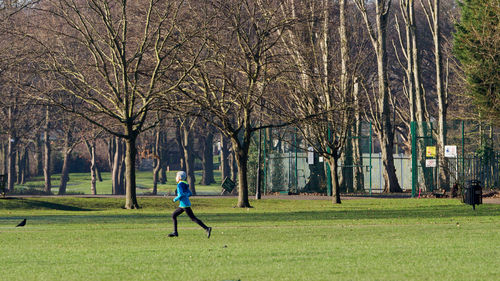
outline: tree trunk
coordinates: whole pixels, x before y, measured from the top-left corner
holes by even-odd
[[[341,64],[340,87],[343,97],[347,99],[350,95],[351,87],[351,81],[348,67],[350,59],[349,52],[349,43],[346,28],[345,5],[345,0],[339,0],[339,30],[340,42]],[[348,192],[353,192],[353,152],[352,132],[350,127],[348,134],[349,134],[345,149],[345,153],[343,153],[341,157],[343,165],[340,176],[339,185]]]
[[[135,166],[137,151],[136,145],[137,133],[131,128],[126,127],[126,131],[127,129],[126,135],[128,136],[125,140],[126,147],[125,154],[125,174],[126,198],[125,209],[138,209],[139,207],[137,200],[136,193],[136,181]]]
[[[354,187],[357,192],[364,192],[364,183],[363,164],[362,149],[361,145],[362,127],[361,108],[359,94],[359,85],[355,78],[354,84],[353,93],[356,110],[355,111],[355,120],[354,131],[356,136],[353,140],[353,162],[355,167],[354,170],[354,184],[353,182]]]
[[[121,141],[118,137],[114,136],[110,141],[111,144],[112,142],[113,153],[111,174],[112,184],[112,194],[116,195],[120,195],[124,194],[123,190],[124,189],[120,187],[119,182],[119,174],[120,166],[122,158],[122,146]]]
[[[28,150],[27,146],[24,146],[19,152],[18,167],[19,165],[18,172],[18,183],[21,184],[25,184],[26,182],[26,168],[27,160]]]
[[[240,146],[238,139],[232,139],[231,140],[236,162],[238,169],[238,200],[237,207],[243,208],[247,208],[251,207],[249,202],[248,195],[248,182],[247,178],[248,156],[248,145],[244,144]]]
[[[178,145],[180,153],[179,154],[180,169],[181,171],[185,171],[186,170],[185,163],[183,148],[183,143],[182,145],[183,140],[182,138],[181,127],[180,122],[177,122],[176,131],[176,138]]]
[[[19,185],[21,184],[22,170],[22,162],[21,149],[18,149],[16,152],[16,165],[15,163],[16,169],[16,184]]]
[[[27,155],[28,151],[27,146],[24,146],[24,147],[18,150],[17,153],[17,184],[25,184],[26,180],[26,169]]]
[[[103,181],[102,177],[101,172],[97,164],[97,161],[95,161],[94,165],[95,173],[97,177],[97,179],[100,183],[101,182]],[[95,151],[95,148],[94,149]]]
[[[377,14],[376,20],[377,30],[377,42],[375,47],[376,49],[378,71],[378,109],[381,114],[380,115],[378,131],[379,140],[382,147],[382,157],[384,165],[384,173],[383,173],[385,185],[384,192],[402,192],[395,171],[393,155],[394,139],[393,127],[391,120],[391,114],[388,85],[387,62],[386,34],[387,28],[388,10],[384,12],[385,7],[380,2],[382,1],[376,1],[379,2],[376,6]]]
[[[119,150],[118,155],[116,159],[117,170],[116,185],[116,193],[120,195],[124,195],[126,193],[125,190],[125,152],[126,148],[125,147],[125,143],[119,138],[117,138],[117,150]]]
[[[8,141],[9,143],[8,139],[6,143],[3,143],[2,141],[2,173],[3,175],[7,175],[8,171],[7,165],[8,161]]]
[[[70,153],[65,152],[63,155],[63,164],[61,172],[60,185],[58,193],[58,195],[64,195],[66,192],[67,183],[69,180],[69,175],[68,177],[69,171],[69,163]],[[66,147],[65,150],[67,149]]]
[[[68,130],[65,135],[63,151],[63,164],[61,172],[60,183],[58,194],[59,195],[64,195],[66,192],[67,183],[69,180],[69,161],[72,149],[71,147],[70,149],[70,144],[71,132]]]
[[[214,178],[213,167],[213,135],[212,133],[208,133],[203,139],[203,145],[202,162],[203,170],[202,179],[200,183],[200,184],[205,185],[210,185],[210,184],[215,182]]]
[[[30,159],[29,155],[30,152],[28,147],[25,148],[24,161],[24,167],[23,184],[24,184],[26,180],[31,178],[30,163]]]
[[[168,138],[167,134],[162,132],[160,142],[161,140],[160,149],[160,156],[161,160],[160,171],[160,179],[159,179],[161,184],[166,184],[167,180],[167,171],[169,163],[169,157],[168,142]]]
[[[108,148],[107,152],[107,156],[109,171],[111,172],[113,169],[113,164],[115,148],[116,143],[114,141],[114,137],[110,137],[108,141],[106,141],[107,147]]]
[[[97,195],[96,189],[97,175],[95,166],[96,162],[95,140],[92,140],[92,143],[90,143],[86,140],[85,142],[89,153],[90,159],[90,163],[91,183],[91,194],[93,195]]]
[[[195,170],[194,163],[193,147],[193,143],[190,131],[188,127],[182,126],[181,131],[182,129],[182,146],[185,163],[184,162],[185,167],[185,171],[187,175],[187,180],[191,191],[193,195],[196,195],[195,181],[195,177],[194,170]]]
[[[42,175],[43,167],[43,141],[41,140],[41,136],[37,135],[36,134],[35,148],[36,150],[34,155],[35,165],[35,176],[40,176]]]
[[[230,151],[229,157],[230,173],[230,177],[233,182],[237,182],[238,172],[237,158],[234,149]]]
[[[44,181],[44,193],[49,194],[51,193],[51,172],[50,168],[51,158],[51,147],[49,134],[50,122],[50,113],[48,105],[46,108],[46,117],[44,129],[44,163],[43,167],[45,183]]]
[[[230,177],[231,176],[229,159],[230,155],[230,153],[227,139],[221,134],[220,138],[221,148],[220,156],[221,170],[221,180],[223,181],[226,177]]]
[[[338,158],[336,157],[332,157],[327,160],[331,168],[330,170],[332,182],[332,203],[336,204],[340,204],[341,203],[340,192],[340,187],[338,173]],[[334,154],[338,154],[335,151]]]
[[[167,158],[165,158],[163,165],[161,165],[160,173],[160,177],[159,180],[161,184],[166,184],[167,180],[168,182],[167,175],[167,168],[168,170]]]
[[[440,27],[439,23],[440,9],[440,0],[433,0],[433,11],[434,9],[433,18],[433,36],[435,60],[436,82],[436,92],[438,99],[438,114],[439,126],[437,142],[438,146],[439,168],[439,176],[438,187],[449,191],[450,187],[450,182],[448,164],[447,158],[444,155],[444,147],[447,141],[447,132],[446,128],[447,122],[447,106],[448,108],[447,93],[443,85],[442,62],[440,38]]]
[[[8,139],[7,156],[7,190],[10,192],[14,191],[14,187],[16,175],[15,166],[16,148],[18,140],[17,136],[15,134],[14,130],[10,129]]]
[[[235,157],[236,162],[238,169],[238,202],[237,207],[243,208],[247,207],[251,207],[249,202],[248,193],[248,179],[247,175],[248,171],[248,153],[250,145],[251,137],[251,131],[249,121],[250,112],[245,112],[244,114],[246,117],[243,123],[244,130],[243,135],[241,142],[240,141],[237,133],[232,135],[231,139],[232,147]]]
[[[155,141],[153,155],[153,187],[152,194],[155,195],[157,194],[157,188],[158,182],[159,172],[162,166],[162,155],[161,150],[162,150],[161,146],[162,146],[160,129],[156,129],[155,134]]]
[[[383,134],[383,137],[381,141],[384,145],[381,145],[382,153],[382,158],[384,169],[384,181],[385,185],[384,192],[403,192],[400,186],[397,178],[396,171],[394,164],[393,151],[392,147],[394,142],[389,140],[394,136],[391,134]]]

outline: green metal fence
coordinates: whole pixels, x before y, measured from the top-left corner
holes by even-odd
[[[446,148],[450,150],[446,155],[446,159],[440,159],[436,145],[436,126],[431,123],[419,124],[414,122],[411,126],[411,150],[396,141],[394,158],[397,176],[401,187],[404,191],[412,192],[412,196],[417,196],[419,192],[430,192],[439,188],[439,173],[442,168],[449,177],[450,186],[457,184],[462,185],[468,180],[473,179],[480,180],[483,187],[500,187],[500,130],[472,121],[453,120],[448,122]],[[327,175],[328,166],[317,153],[309,151],[307,144],[297,133],[296,128],[282,128],[267,130],[263,133],[261,166],[263,175],[262,190],[266,193],[296,193],[307,192],[331,194],[330,181]],[[368,194],[384,192],[384,185],[382,156],[370,123],[365,121],[356,133],[352,132],[346,147],[339,162],[340,189],[342,193],[363,192]],[[249,180],[250,184],[255,184],[256,180]]]
[[[447,123],[446,129],[447,133],[447,141],[441,155],[436,144],[436,130],[432,123],[425,123],[421,124],[413,122],[411,127],[412,149],[412,195],[416,197],[417,191],[432,191],[439,187],[440,182],[439,175],[440,169],[444,169],[445,173],[449,178],[450,187],[455,184],[463,186],[466,181],[473,179],[481,181],[482,187],[499,187],[500,183],[499,176],[500,166],[500,133],[498,129],[475,121],[452,120]]]

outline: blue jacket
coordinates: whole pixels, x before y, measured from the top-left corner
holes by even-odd
[[[180,201],[179,207],[183,208],[192,206],[190,201],[189,198],[192,194],[190,190],[189,189],[189,184],[185,181],[180,181],[177,185],[177,195],[178,196],[173,199],[174,202],[181,200]]]

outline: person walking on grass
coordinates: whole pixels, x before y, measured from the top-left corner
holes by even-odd
[[[189,198],[192,194],[189,189],[189,185],[186,181],[187,176],[184,171],[180,171],[176,174],[177,190],[177,196],[173,200],[173,202],[181,201],[180,202],[179,206],[172,214],[173,223],[174,227],[174,231],[167,236],[170,237],[178,237],[177,224],[177,217],[185,211],[191,220],[201,226],[206,232],[209,239],[210,237],[212,228],[207,226],[200,220],[195,216],[191,208],[191,203]]]

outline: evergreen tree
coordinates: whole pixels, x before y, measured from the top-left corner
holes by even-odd
[[[500,124],[500,20],[500,0],[465,0],[459,3],[461,10],[461,20],[456,27],[457,31],[454,40],[454,51],[462,66],[466,77],[467,85],[467,95],[471,96],[480,109],[484,113],[483,115],[492,121]]]

